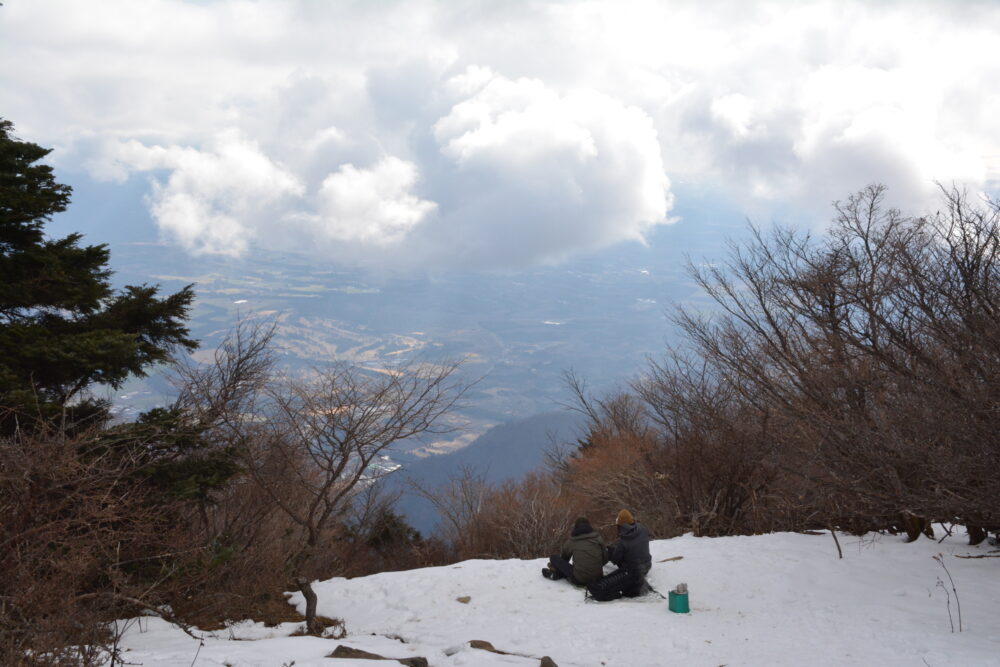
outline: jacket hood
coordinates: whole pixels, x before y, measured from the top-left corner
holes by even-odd
[[[629,539],[636,536],[639,530],[638,528],[639,524],[637,522],[632,524],[622,524],[618,526],[618,535],[623,539]]]
[[[573,533],[570,539],[577,540],[583,540],[590,539],[597,536],[597,532],[591,529],[589,531],[581,533]]]

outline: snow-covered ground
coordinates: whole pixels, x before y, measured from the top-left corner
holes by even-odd
[[[963,559],[956,556],[1000,554],[990,546],[967,547],[964,533],[940,543],[924,538],[910,545],[895,536],[840,537],[845,557],[840,561],[831,535],[780,534],[724,538],[683,537],[653,542],[651,584],[665,595],[680,581],[689,584],[691,614],[674,614],[658,595],[603,603],[585,602],[583,592],[562,581],[552,582],[539,576],[544,560],[476,560],[443,567],[316,583],[320,614],[345,619],[348,636],[342,640],[287,636],[298,626],[290,623],[273,629],[245,622],[205,636],[204,645],[155,618],[133,624],[123,640],[126,661],[151,667],[224,665],[372,667],[371,660],[324,659],[339,643],[393,658],[424,656],[432,666],[538,665],[540,656],[549,655],[559,667],[672,665],[699,666],[739,665],[1000,665],[1000,558]],[[940,553],[954,580],[959,600],[951,592],[952,633],[943,579],[951,591],[945,571],[932,557]],[[513,655],[500,655],[469,647],[469,640],[484,640]],[[300,594],[290,600],[303,610]],[[963,631],[958,633],[958,601]]]

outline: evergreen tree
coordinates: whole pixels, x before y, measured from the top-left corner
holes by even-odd
[[[87,390],[97,384],[117,388],[131,375],[143,376],[151,364],[168,360],[175,347],[194,349],[198,343],[189,337],[186,321],[194,294],[190,285],[174,294],[161,297],[156,286],[128,286],[118,292],[110,286],[109,251],[106,245],[81,245],[82,235],[74,233],[59,239],[45,238],[44,227],[53,214],[66,210],[72,189],[55,181],[52,168],[40,162],[51,150],[15,138],[11,121],[0,119],[0,433],[9,433],[27,418],[64,419],[66,427],[103,420],[107,416],[108,402],[90,397]]]

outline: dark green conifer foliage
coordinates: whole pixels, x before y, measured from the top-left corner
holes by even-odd
[[[65,419],[67,426],[101,420],[107,416],[107,403],[88,396],[86,390],[96,385],[119,386],[131,375],[144,375],[150,365],[167,360],[177,346],[193,350],[198,344],[189,337],[186,321],[193,296],[191,285],[174,294],[160,297],[156,286],[128,286],[119,292],[111,288],[107,245],[81,245],[80,233],[56,239],[45,238],[44,227],[53,215],[67,209],[72,188],[56,182],[51,167],[39,162],[51,151],[14,137],[12,122],[0,119],[0,433],[8,433],[26,418]]]

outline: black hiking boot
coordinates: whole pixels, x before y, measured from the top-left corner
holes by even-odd
[[[544,577],[548,579],[553,579],[553,571],[546,567],[543,567],[541,571],[543,577]]]

